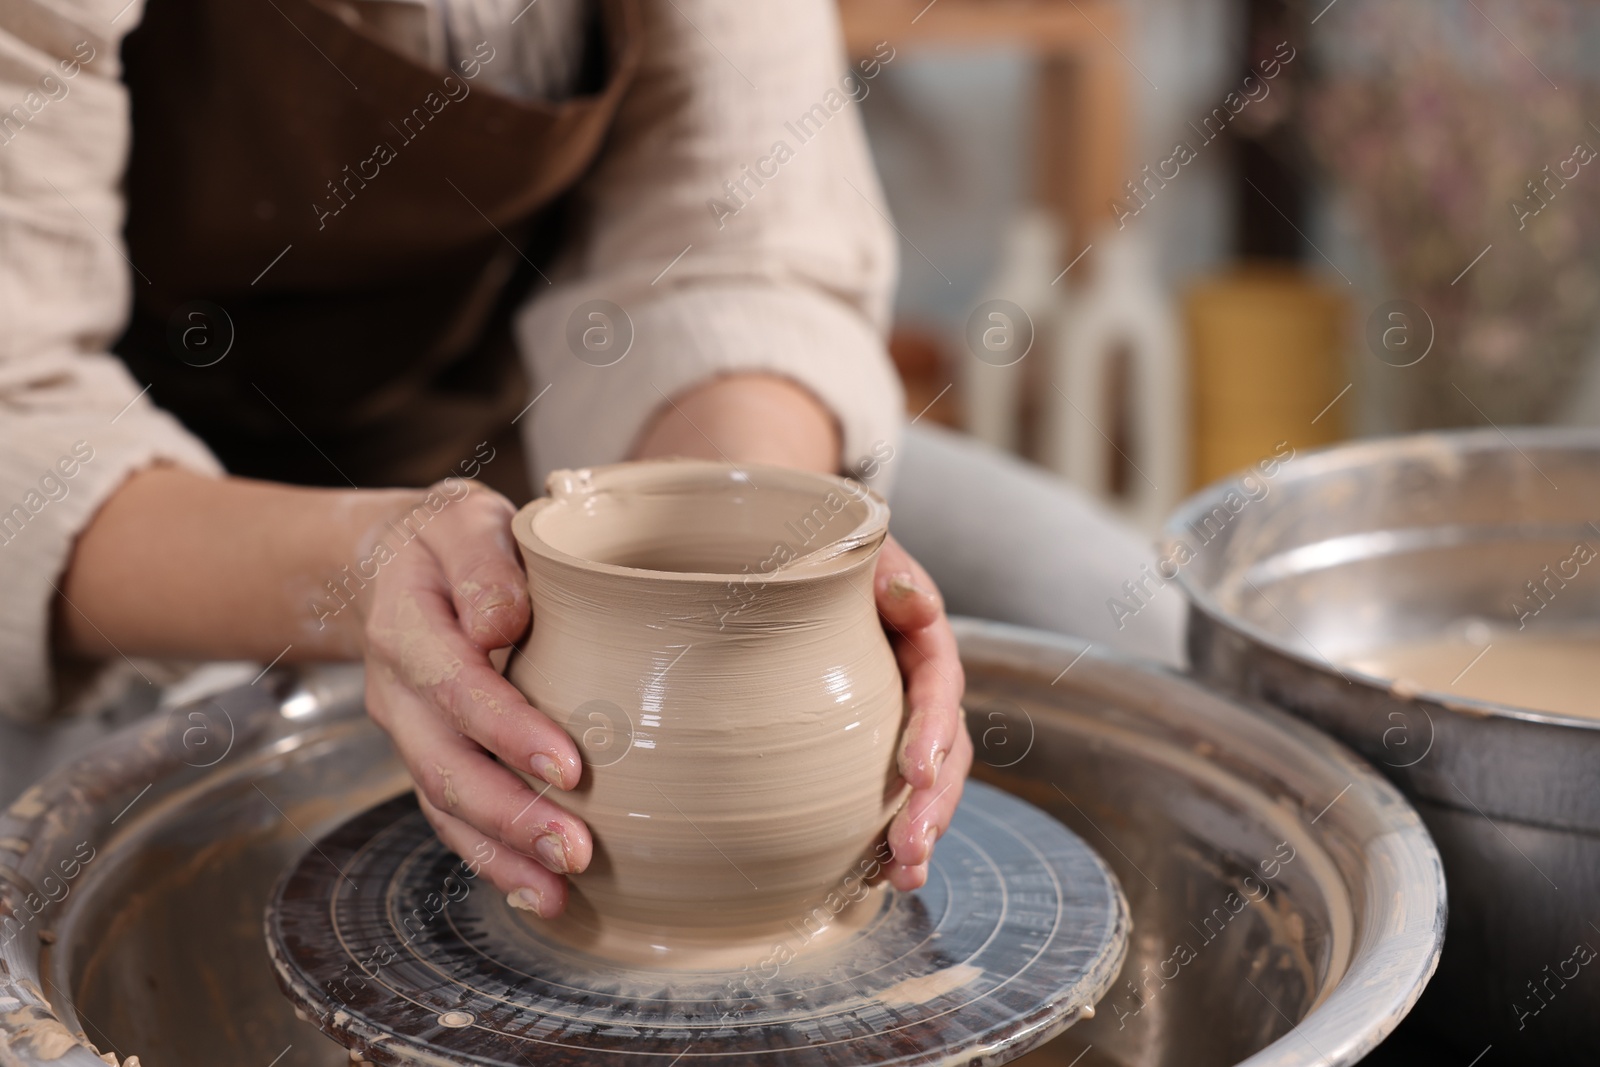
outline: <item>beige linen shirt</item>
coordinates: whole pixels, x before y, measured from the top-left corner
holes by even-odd
[[[902,396],[883,349],[896,250],[854,103],[862,82],[846,83],[836,11],[828,0],[752,3],[745,0],[645,0],[645,58],[599,161],[580,189],[578,238],[521,310],[515,329],[538,399],[521,423],[537,471],[622,460],[648,417],[672,395],[721,372],[768,370],[804,384],[835,413],[843,432],[847,466],[898,440]],[[139,387],[108,349],[125,327],[139,269],[126,258],[120,185],[130,143],[129,99],[119,73],[119,42],[142,17],[143,0],[14,0],[0,5],[0,587],[0,713],[13,719],[43,718],[55,703],[49,621],[74,538],[130,473],[162,461],[220,475],[210,452]],[[634,336],[628,355],[609,367],[581,361],[569,345],[569,323],[584,304],[606,299],[624,311]]]

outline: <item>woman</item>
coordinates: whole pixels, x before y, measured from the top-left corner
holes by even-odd
[[[892,41],[846,70],[832,4],[507,0],[65,0],[50,7],[0,10],[0,101],[19,100],[0,120],[0,272],[6,329],[0,340],[0,533],[8,595],[0,612],[5,714],[18,721],[47,715],[76,661],[138,657],[366,660],[369,712],[392,736],[440,838],[465,856],[499,844],[485,873],[516,905],[553,917],[565,904],[565,878],[590,862],[592,840],[558,800],[583,774],[574,742],[494,672],[489,656],[526,632],[530,608],[507,526],[512,509],[550,469],[669,454],[850,472],[883,491],[899,476],[896,529],[926,537],[972,605],[996,615],[1099,633],[1097,574],[1113,589],[1145,559],[1113,525],[1036,478],[933,437],[902,440],[899,388],[883,349],[895,250],[855,108],[896,54]],[[892,540],[881,555],[876,599],[907,680],[910,707],[899,764],[915,792],[890,829],[893,884],[915,888],[960,796],[973,748],[959,721],[962,673],[939,594],[926,571]],[[962,567],[978,535],[1015,569],[1008,575]],[[551,783],[541,797],[494,760],[496,756]],[[1031,525],[993,522],[1028,493]],[[1142,633],[1165,651],[1169,637],[1157,618]],[[1069,559],[1055,549],[1067,528],[1082,542]]]
[[[6,321],[3,361],[6,579],[6,710],[15,718],[46,712],[63,658],[365,659],[369,713],[391,735],[440,838],[464,856],[498,845],[484,872],[516,904],[550,918],[565,907],[565,878],[590,862],[591,837],[558,800],[584,773],[572,739],[519,695],[489,662],[530,626],[525,581],[508,532],[513,503],[486,482],[529,496],[522,444],[538,469],[681,454],[839,472],[895,451],[900,397],[881,343],[894,255],[855,113],[838,105],[838,32],[828,3],[792,4],[781,17],[731,4],[480,2],[234,5],[206,0],[151,0],[125,8],[83,0],[39,20],[16,9],[0,16],[11,54],[28,57],[5,84],[20,109],[0,121]],[[926,573],[892,542],[877,573],[878,602],[906,675],[911,708],[899,762],[915,793],[891,830],[893,884],[915,887],[960,795],[972,748],[957,724],[962,672],[938,596]],[[541,796],[496,761],[497,756],[551,784]],[[783,124],[821,105],[802,144]],[[785,137],[793,155],[744,176]],[[432,492],[371,487],[435,482]]]

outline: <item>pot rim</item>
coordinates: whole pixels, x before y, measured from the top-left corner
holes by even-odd
[[[571,568],[609,576],[691,584],[719,584],[755,580],[765,584],[798,582],[844,574],[874,557],[888,535],[889,507],[880,494],[853,478],[764,464],[735,464],[731,462],[674,457],[664,457],[550,472],[546,480],[546,495],[521,507],[512,518],[512,533],[523,550]],[[759,493],[761,483],[794,489],[805,488],[838,492],[867,506],[864,519],[848,532],[766,572],[719,572],[663,570],[606,563],[564,552],[535,532],[534,521],[547,508],[570,506],[610,490],[648,487],[655,490],[745,483]]]
[[[1457,455],[1507,452],[1507,446],[1521,455],[1524,447],[1600,452],[1600,427],[1515,427],[1504,430],[1497,428],[1434,431],[1378,437],[1337,444],[1294,455],[1284,466],[1288,481],[1303,481],[1405,459],[1437,458],[1443,451]],[[1442,710],[1476,719],[1500,719],[1600,731],[1600,719],[1527,708],[1419,687],[1402,697],[1393,690],[1395,681],[1305,653],[1274,634],[1226,610],[1212,593],[1211,587],[1198,581],[1190,569],[1180,567],[1174,579],[1192,607],[1217,624],[1287,659],[1320,673],[1331,673],[1392,698],[1425,702]],[[1164,553],[1198,517],[1209,514],[1238,483],[1240,471],[1208,484],[1185,499],[1161,527],[1161,547]]]

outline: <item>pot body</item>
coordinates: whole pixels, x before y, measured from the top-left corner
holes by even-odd
[[[1469,1059],[1494,1046],[1481,1067],[1501,1062],[1568,1061],[1600,1044],[1600,1020],[1590,1008],[1598,981],[1585,962],[1600,945],[1588,906],[1600,892],[1600,718],[1537,712],[1398,685],[1343,665],[1370,649],[1440,634],[1468,619],[1515,630],[1517,608],[1546,565],[1569,557],[1578,541],[1600,546],[1587,512],[1600,490],[1600,433],[1573,430],[1491,431],[1426,435],[1351,445],[1300,457],[1265,478],[1222,483],[1197,495],[1167,524],[1167,553],[1183,538],[1194,552],[1177,577],[1191,599],[1188,650],[1195,673],[1230,692],[1283,707],[1358,750],[1406,794],[1422,814],[1443,858],[1453,904],[1441,967],[1418,1008],[1419,1020]],[[1580,626],[1600,616],[1600,582],[1586,575],[1563,585],[1528,628]]]
[[[688,461],[661,461],[552,474],[549,495],[519,512],[514,527],[527,566],[534,621],[527,643],[509,663],[510,680],[578,742],[584,763],[583,780],[559,802],[587,823],[595,840],[594,860],[573,882],[568,912],[554,927],[559,936],[602,955],[656,959],[767,938],[790,925],[830,924],[840,908],[828,895],[875,871],[885,828],[904,796],[895,765],[904,702],[899,672],[876,613],[872,582],[888,509],[866,490],[840,479],[783,470]]]

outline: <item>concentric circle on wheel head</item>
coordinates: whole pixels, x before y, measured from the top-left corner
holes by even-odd
[[[844,939],[807,953],[811,927],[799,922],[739,968],[697,972],[616,966],[551,940],[440,843],[408,795],[355,816],[319,842],[282,878],[267,912],[267,939],[282,987],[299,1009],[351,1052],[379,1064],[580,1064],[607,1067],[705,1067],[735,1063],[769,1067],[843,1067],[865,1064],[1000,1063],[1042,1043],[1084,1014],[1114,981],[1127,947],[1128,910],[1113,876],[1081,840],[1043,812],[992,787],[971,781],[950,829],[938,844],[926,887],[909,894],[885,888],[864,895],[860,927]]]

